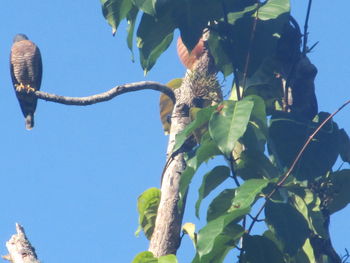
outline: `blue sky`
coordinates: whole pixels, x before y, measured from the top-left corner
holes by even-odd
[[[23,118],[13,91],[10,79],[8,59],[13,37],[16,33],[25,33],[40,47],[44,66],[42,90],[53,93],[70,96],[86,96],[105,91],[117,85],[144,80],[152,80],[165,83],[174,78],[183,77],[185,70],[177,58],[174,42],[145,79],[138,60],[133,64],[125,40],[126,23],[122,23],[115,37],[112,37],[110,28],[103,18],[99,1],[74,0],[48,1],[0,0],[0,108],[2,115],[0,146],[1,203],[0,224],[0,254],[6,254],[5,243],[15,231],[14,222],[22,223],[42,262],[54,263],[69,262],[99,263],[130,262],[136,254],[148,248],[147,240],[141,235],[138,239],[134,235],[137,225],[136,201],[139,194],[150,187],[158,187],[164,163],[167,138],[163,133],[159,118],[158,106],[159,94],[154,91],[145,91],[123,95],[109,102],[87,107],[66,106],[39,100],[33,131],[25,131]],[[321,41],[310,56],[319,71],[316,81],[316,89],[320,110],[332,112],[350,97],[348,76],[350,75],[349,31],[350,17],[348,13],[350,2],[344,0],[335,5],[325,1],[315,1],[310,22],[310,44]],[[344,247],[350,249],[348,219],[350,215],[350,206],[332,217],[331,230],[334,245],[339,253],[344,253]],[[292,0],[292,12],[301,24],[304,19],[307,1]],[[193,252],[190,241],[185,240],[179,255],[180,262],[189,263]],[[194,221],[193,208],[197,195],[192,187],[184,221]],[[349,107],[336,116],[336,121],[350,133]]]

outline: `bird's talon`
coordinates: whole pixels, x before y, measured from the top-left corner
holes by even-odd
[[[23,90],[27,88],[22,84],[24,83],[19,83],[21,84],[15,84],[16,91],[19,92],[23,91]]]

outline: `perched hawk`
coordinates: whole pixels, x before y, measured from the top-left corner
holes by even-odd
[[[42,77],[42,62],[39,48],[23,34],[17,34],[14,38],[10,56],[10,68],[12,80],[19,103],[23,114],[25,118],[26,129],[29,130],[33,128],[34,124],[34,114],[37,104],[37,98],[28,92],[41,89],[40,88]]]

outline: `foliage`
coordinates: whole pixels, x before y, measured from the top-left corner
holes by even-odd
[[[176,137],[175,152],[200,128],[202,135],[198,143],[186,153],[186,168],[181,177],[179,207],[181,208],[192,179],[203,162],[219,156],[225,160],[225,164],[219,165],[204,175],[194,213],[198,216],[202,200],[225,181],[232,179],[232,186],[214,197],[207,210],[207,224],[196,233],[194,225],[190,223],[183,226],[184,233],[188,234],[194,243],[196,252],[192,263],[223,262],[228,252],[239,247],[239,263],[267,262],[304,263],[316,262],[316,257],[321,256],[332,262],[328,249],[320,250],[319,241],[326,243],[329,239],[328,227],[330,215],[344,208],[350,201],[350,170],[332,170],[339,155],[345,163],[350,161],[350,137],[331,119],[323,126],[330,113],[321,112],[309,119],[302,106],[308,106],[309,92],[314,90],[314,73],[297,72],[300,60],[314,67],[300,50],[301,38],[299,25],[290,17],[290,0],[268,0],[263,2],[252,0],[101,0],[103,13],[115,32],[122,19],[129,21],[127,45],[132,49],[133,32],[138,13],[142,13],[137,29],[137,43],[140,53],[140,62],[145,72],[150,70],[158,58],[170,46],[175,28],[179,30],[183,41],[189,50],[195,46],[205,29],[210,29],[209,48],[217,68],[225,76],[234,74],[235,82],[232,88],[231,99],[196,111],[195,119]],[[140,226],[149,238],[151,234],[160,193],[153,189],[141,195],[139,199]],[[154,258],[150,252],[142,252],[132,262],[176,262],[174,258]],[[165,96],[161,100],[161,114],[165,132],[170,131],[167,119],[172,107]],[[300,110],[289,112],[285,91],[291,87],[295,104],[300,106]],[[260,212],[266,214],[263,223],[266,230],[263,235],[254,235],[250,232],[260,220]],[[304,152],[300,151],[308,138],[322,123],[323,127],[314,136]],[[180,86],[179,79],[168,83],[173,88]],[[295,158],[302,153],[300,161]],[[302,90],[300,94],[296,94],[298,88]],[[250,214],[258,210],[257,215]]]

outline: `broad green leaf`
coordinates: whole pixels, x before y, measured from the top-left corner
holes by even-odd
[[[330,204],[328,205],[328,209],[330,213],[334,213],[346,207],[350,202],[350,171],[349,169],[346,169],[339,171],[330,174],[331,185],[330,190],[331,196],[330,200],[331,200]]]
[[[182,231],[186,234],[188,234],[194,245],[196,248],[197,240],[197,233],[195,231],[195,224],[191,223],[185,223],[182,227]]]
[[[251,180],[246,180],[241,186],[236,189],[236,193],[234,198],[233,201],[232,206],[229,210],[229,211],[233,209],[233,210],[239,207],[250,207],[255,201],[257,197],[261,194],[262,194],[262,190],[268,185],[269,181],[270,180],[262,179],[249,179]]]
[[[213,190],[223,182],[230,176],[230,170],[231,169],[226,166],[218,166],[206,174],[204,175],[202,183],[199,189],[199,196],[195,206],[196,211],[196,215],[199,219],[199,213],[200,205],[203,199],[209,195],[212,190]]]
[[[232,152],[234,148],[234,145],[237,140],[242,137],[247,127],[251,112],[253,108],[254,104],[251,100],[242,100],[237,102],[231,101],[225,101],[218,106],[216,111],[213,114],[209,122],[209,130],[210,134],[213,139],[217,144],[219,149],[224,153],[227,158],[230,158]]]
[[[211,202],[207,211],[207,221],[211,221],[219,217],[224,214],[228,211],[232,204],[232,201],[235,195],[235,189],[225,189],[216,197]]]
[[[235,171],[236,175],[246,180],[256,178],[274,178],[279,176],[279,171],[271,162],[262,151],[252,150],[248,147],[248,149],[242,152],[239,159],[235,163]]]
[[[100,0],[100,1],[102,5],[102,11],[104,16],[112,28],[112,31],[113,35],[114,35],[119,25],[120,21],[124,19],[130,11],[132,8],[132,2],[129,0]]]
[[[212,107],[208,107],[204,108],[197,112],[195,120],[190,123],[182,132],[176,135],[176,142],[174,147],[173,152],[177,151],[183,145],[187,139],[196,129],[200,127],[207,122],[208,122],[211,116],[215,109],[215,106],[210,106]]]
[[[134,30],[137,16],[138,12],[138,10],[136,7],[132,7],[132,8],[127,15],[127,21],[128,25],[127,30],[128,34],[127,39],[127,44],[132,54],[132,61],[134,62],[133,43]]]
[[[170,254],[168,255],[167,255],[159,257],[158,262],[159,263],[178,263],[178,261],[175,255],[171,254]]]
[[[281,14],[289,13],[290,11],[290,0],[269,0],[259,8],[258,12],[258,19],[263,20],[277,19]]]
[[[157,258],[154,257],[152,252],[146,251],[144,252],[142,252],[135,256],[135,257],[132,262],[133,263],[157,263],[159,262]]]
[[[245,253],[245,257],[249,263],[285,263],[282,252],[278,248],[273,241],[263,236],[259,236],[255,235],[253,236],[247,235],[243,235],[243,245],[242,249],[244,249]]]
[[[198,235],[197,246],[197,250],[199,255],[201,259],[210,254],[215,252],[215,245],[220,242],[221,238],[225,233],[225,228],[229,225],[235,224],[237,222],[242,219],[242,217],[250,212],[250,207],[243,208],[238,208],[231,211],[211,221],[199,231]],[[233,235],[231,235],[231,238],[236,241],[243,235],[244,229],[238,225],[235,225]]]
[[[138,204],[137,206],[139,214],[139,227],[137,231],[136,230],[136,235],[138,235],[141,230],[142,229],[148,239],[150,239],[154,229],[154,226],[157,213],[158,207],[160,200],[161,191],[157,188],[150,188],[141,194],[138,198]]]
[[[171,117],[174,105],[172,100],[166,95],[163,93],[161,93],[160,98],[159,107],[160,105],[160,116],[164,131],[166,135],[169,134],[171,125],[170,120],[171,122],[170,117]],[[180,87],[182,83],[182,79],[181,78],[177,78],[170,81],[166,84],[167,86],[168,87],[174,90]]]
[[[169,16],[163,16],[157,19],[145,13],[144,13],[141,19],[137,32],[137,45],[139,49],[140,53],[141,66],[144,70],[145,74],[153,67],[155,63],[158,58],[169,46],[173,38],[173,33],[175,26]]]
[[[155,4],[156,0],[131,0],[136,7],[137,7],[145,13],[153,16],[154,14],[155,16]]]
[[[266,221],[270,229],[275,233],[279,240],[281,240],[283,244],[285,252],[292,256],[296,255],[299,249],[302,247],[310,233],[310,230],[307,222],[303,216],[296,208],[287,203],[276,203],[272,201],[268,201],[266,205],[265,210]]]
[[[312,122],[304,122],[298,119],[294,119],[292,114],[277,113],[271,120],[269,131],[271,142],[269,145],[272,154],[277,157],[280,163],[283,167],[289,168],[293,162],[309,136],[324,119],[328,115],[323,113],[318,114],[319,120]],[[324,175],[331,169],[337,159],[340,150],[339,143],[339,130],[337,124],[331,120],[313,139],[306,149],[302,157],[299,161],[292,174],[299,180],[311,180]]]
[[[199,252],[201,252],[198,248],[201,263],[213,263],[211,262],[219,263],[223,262],[228,252],[235,247],[243,233],[244,233],[244,229],[239,225],[235,224],[230,224],[225,227],[225,228],[223,232],[217,236],[214,242],[213,247],[210,252],[205,254]]]

